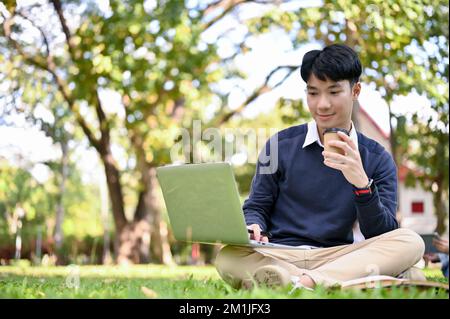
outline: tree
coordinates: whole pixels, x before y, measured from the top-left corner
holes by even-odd
[[[182,2],[172,0],[161,2],[154,6],[146,6],[140,1],[111,1],[109,10],[103,11],[93,5],[80,6],[75,2],[64,2],[53,0],[48,4],[19,7],[12,1],[6,2],[7,12],[3,12],[2,35],[1,40],[5,47],[2,51],[3,56],[10,58],[10,80],[17,94],[25,94],[23,78],[51,79],[54,94],[60,96],[92,147],[97,151],[104,167],[116,232],[117,258],[119,262],[145,262],[149,260],[150,244],[154,261],[171,263],[171,256],[164,224],[155,199],[156,184],[155,167],[170,162],[170,148],[174,143],[177,133],[176,128],[182,126],[189,127],[191,118],[202,118],[203,108],[210,103],[212,96],[220,95],[211,91],[209,85],[219,80],[223,75],[214,43],[207,43],[201,39],[202,33],[244,1],[216,1],[209,4],[199,4],[189,7]],[[240,109],[231,111],[222,106],[211,123],[225,123],[231,116],[240,112],[244,106],[252,102],[258,94],[269,90],[267,84],[268,78],[262,87],[244,103]],[[110,112],[101,95],[108,90],[120,95],[124,116]],[[134,164],[127,170],[120,167],[112,151],[112,147],[120,145]],[[127,219],[124,198],[125,190],[135,194],[136,202],[132,219]],[[26,33],[35,35],[29,42],[22,34]],[[131,180],[139,180],[137,186],[132,186]],[[77,17],[68,22],[67,16]]]
[[[35,120],[40,122],[41,127],[48,136],[52,138],[53,142],[59,145],[61,152],[61,159],[59,163],[48,163],[49,167],[53,167],[53,172],[56,172],[58,187],[58,195],[56,209],[56,215],[54,235],[55,247],[58,259],[62,259],[60,255],[61,249],[63,245],[63,231],[62,227],[65,213],[64,204],[64,198],[66,191],[66,185],[70,169],[69,147],[68,144],[72,137],[70,133],[64,128],[65,119],[68,115],[67,112],[60,114],[56,112],[53,114],[54,118],[54,123],[50,124],[40,119]],[[53,101],[59,102],[57,98]],[[57,108],[52,108],[52,110],[57,110]]]
[[[322,6],[287,10],[277,1],[222,0],[201,3],[167,0],[153,6],[136,1],[111,1],[109,10],[100,10],[95,5],[79,6],[74,2],[50,1],[51,5],[23,8],[18,8],[8,2],[9,14],[4,16],[2,41],[9,44],[3,52],[12,58],[15,72],[34,76],[40,72],[49,74],[55,89],[62,98],[92,147],[98,152],[104,166],[116,231],[119,261],[147,261],[150,243],[154,259],[163,262],[170,262],[170,254],[159,209],[155,199],[155,167],[170,162],[169,150],[176,140],[179,127],[191,127],[194,117],[208,122],[205,127],[221,126],[233,119],[262,95],[276,88],[298,69],[299,65],[282,64],[274,68],[237,108],[231,109],[227,106],[228,92],[216,89],[221,79],[238,80],[244,77],[233,65],[234,58],[251,50],[248,42],[251,38],[276,29],[284,30],[290,36],[295,50],[314,39],[324,44],[339,40],[353,46],[360,54],[366,68],[364,76],[382,92],[389,105],[396,94],[406,94],[416,87],[419,93],[433,94],[446,78],[433,77],[434,62],[443,60],[438,56],[423,65],[413,63],[414,51],[407,51],[410,45],[422,52],[438,32],[446,34],[441,27],[446,25],[444,4],[432,5],[424,0],[424,7],[404,1],[399,3],[373,2],[326,1]],[[205,42],[201,36],[228,15],[238,13],[248,4],[264,8],[257,17],[239,21],[247,33],[235,45],[235,53],[224,58],[219,55],[215,41]],[[124,115],[111,113],[101,96],[106,90],[114,91],[120,98]],[[128,163],[135,163],[125,169],[119,165],[111,147],[121,145],[128,156]],[[132,219],[127,219],[124,198],[126,192],[133,194],[136,203]],[[24,41],[20,35],[33,25],[38,34],[32,43]],[[394,158],[399,162],[402,149],[398,149],[398,140],[394,128],[391,132]],[[212,104],[219,99],[217,111],[212,118],[206,118],[203,108]],[[433,107],[448,113],[448,105],[442,104],[448,91]],[[438,37],[438,45],[448,57],[447,40]],[[38,14],[46,15],[51,23],[39,23]],[[395,112],[391,111],[393,128],[397,125]],[[448,125],[444,124],[443,134],[448,136]],[[428,75],[424,81],[421,74],[426,71]],[[74,17],[70,22],[65,19],[69,16]],[[64,41],[57,36],[62,32]]]
[[[15,237],[15,259],[20,259],[22,254],[22,228],[27,219],[34,218],[36,214],[36,206],[41,205],[39,193],[43,190],[39,186],[37,182],[30,173],[25,170],[19,168],[9,167],[5,162],[1,161],[0,164],[0,210],[4,215],[8,232]]]

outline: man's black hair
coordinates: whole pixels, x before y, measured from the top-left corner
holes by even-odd
[[[308,52],[304,55],[301,67],[301,77],[307,83],[312,73],[320,80],[325,81],[328,79],[334,81],[349,80],[351,86],[358,82],[362,72],[361,63],[358,56],[355,51],[346,45],[338,44],[334,44],[325,47],[323,50],[313,50]]]

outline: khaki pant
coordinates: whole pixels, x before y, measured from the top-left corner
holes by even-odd
[[[239,288],[242,280],[250,279],[257,268],[266,265],[276,265],[288,270],[291,275],[298,276],[305,274],[311,277],[316,283],[327,287],[340,284],[344,281],[365,277],[371,275],[380,275],[397,276],[415,265],[422,257],[424,253],[424,243],[420,236],[409,229],[400,228],[390,232],[353,244],[307,250],[290,250],[274,248],[255,248],[239,246],[225,246],[219,252],[215,261],[216,268],[223,279],[235,288]]]

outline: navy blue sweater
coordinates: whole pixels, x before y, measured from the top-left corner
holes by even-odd
[[[358,132],[358,146],[364,169],[368,177],[374,179],[375,189],[374,194],[358,197],[353,192],[353,186],[346,180],[341,171],[326,166],[323,162],[322,147],[315,143],[302,148],[307,132],[307,123],[289,128],[278,133],[278,165],[272,174],[261,174],[261,169],[267,169],[268,163],[260,156],[267,155],[274,164],[274,152],[270,153],[270,139],[260,155],[253,180],[249,197],[244,203],[243,208],[247,225],[259,224],[263,230],[272,232],[271,242],[289,245],[310,245],[318,247],[327,247],[353,243],[353,223],[358,220],[362,234],[367,239],[398,228],[398,224],[395,217],[397,206],[397,172],[395,164],[391,156],[381,145]]]

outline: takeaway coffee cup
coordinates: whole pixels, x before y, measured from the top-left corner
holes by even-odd
[[[350,135],[348,131],[346,129],[338,128],[327,128],[323,133],[324,149],[329,152],[338,153],[345,156],[344,152],[341,148],[335,147],[329,145],[329,141],[330,141],[334,140],[341,141],[341,139],[338,135],[338,131],[343,132],[348,136]]]

